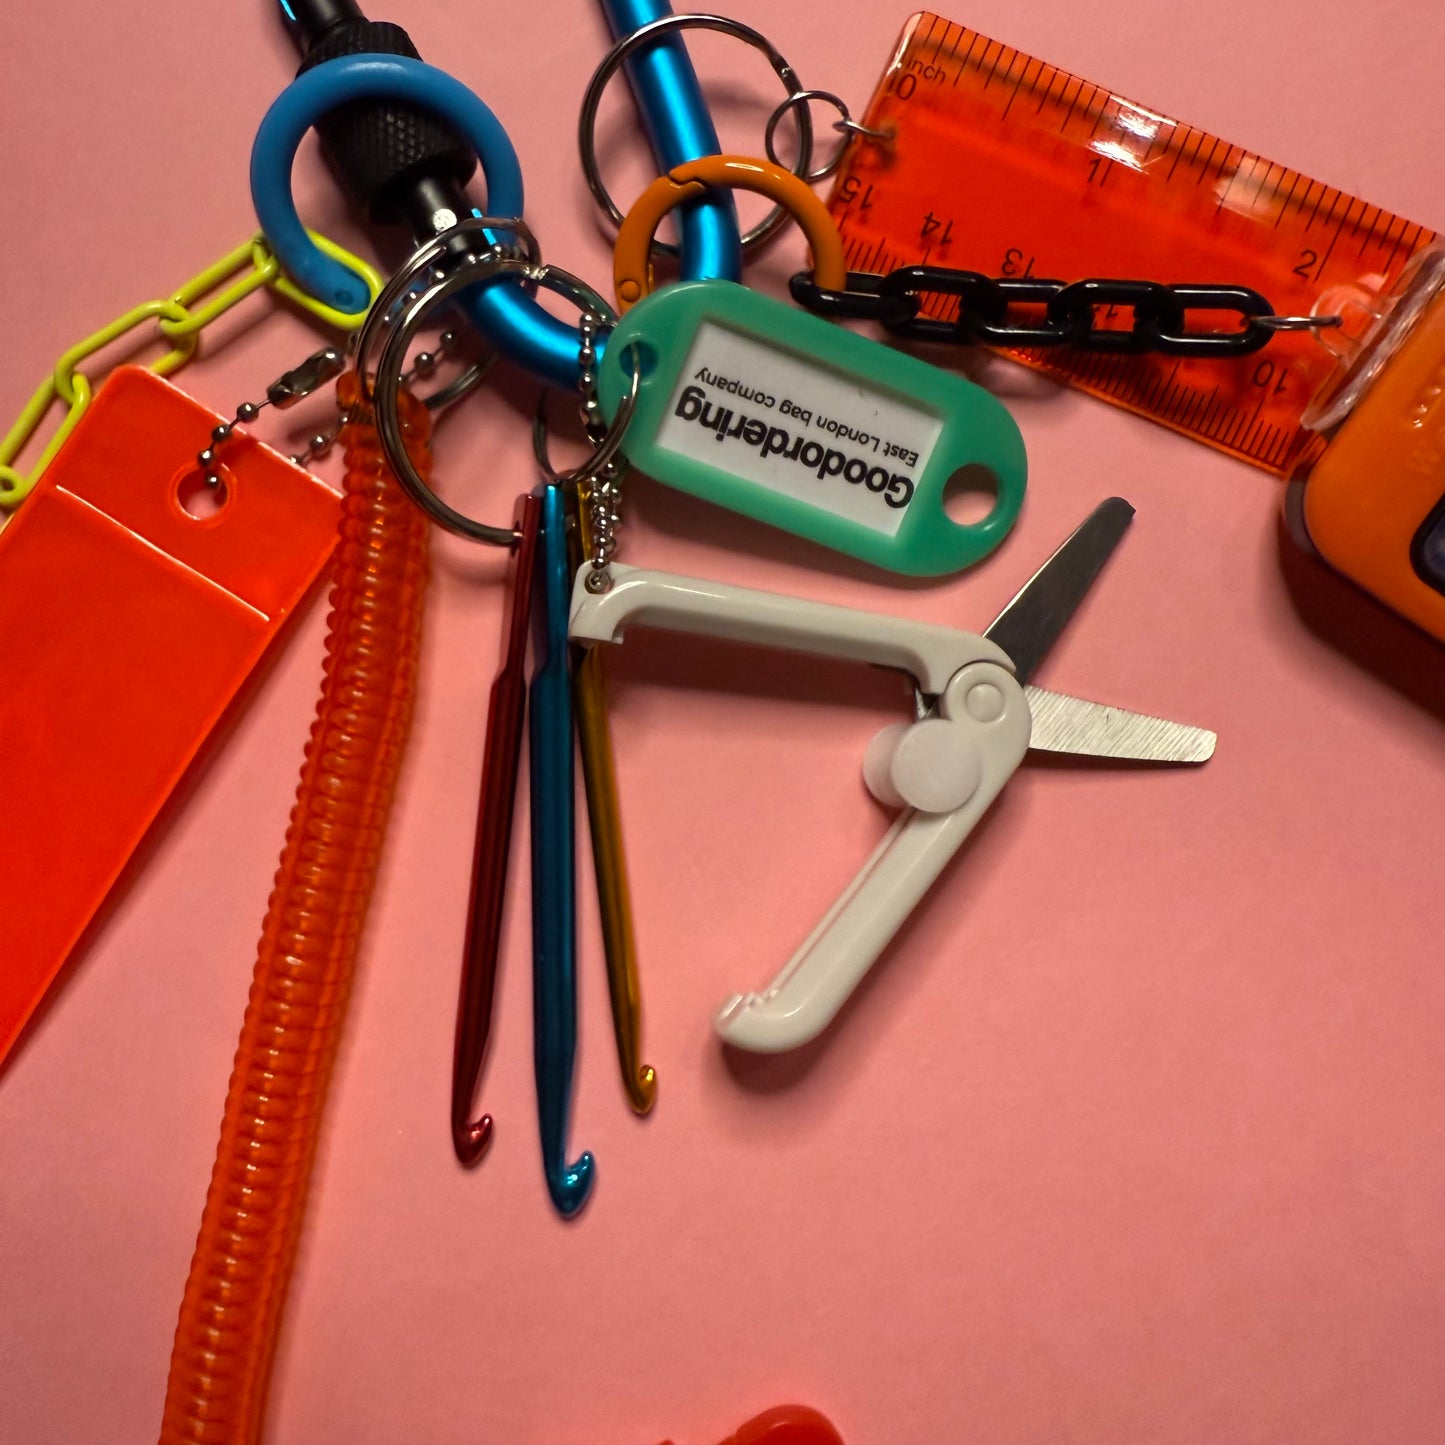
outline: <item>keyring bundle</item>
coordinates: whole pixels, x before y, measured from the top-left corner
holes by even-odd
[[[918,681],[918,737],[890,736],[869,754],[868,785],[889,802],[932,819],[918,829],[896,828],[841,904],[766,993],[733,998],[717,1016],[718,1033],[733,1046],[770,1051],[798,1046],[823,1029],[1023,754],[1017,740],[991,770],[947,715],[957,656],[925,666],[909,645],[873,642],[877,621],[623,567],[614,561],[626,469],[899,574],[940,575],[978,563],[1005,537],[1022,505],[1026,464],[1018,428],[995,398],[968,381],[746,288],[736,280],[738,258],[792,218],[803,229],[818,286],[841,291],[849,283],[837,230],[809,185],[829,174],[843,153],[814,169],[809,101],[836,104],[846,139],[886,145],[887,135],[860,125],[833,94],[804,89],[791,66],[760,33],[719,16],[663,16],[627,33],[599,66],[582,99],[578,141],[589,189],[617,223],[612,304],[578,277],[543,260],[522,216],[520,172],[504,129],[476,97],[413,57],[346,56],[307,70],[261,123],[251,168],[258,216],[290,272],[339,302],[356,283],[308,240],[282,178],[303,130],[337,104],[383,100],[416,104],[471,143],[488,182],[487,214],[451,221],[422,243],[372,307],[358,345],[358,368],[375,414],[380,444],[399,483],[433,522],[464,537],[513,549],[506,649],[494,684],[481,791],[450,1120],[458,1158],[474,1163],[492,1140],[491,1117],[472,1118],[471,1103],[488,1039],[523,716],[531,711],[534,1046],[545,1175],[556,1207],[570,1215],[584,1202],[595,1169],[590,1153],[569,1164],[565,1144],[575,1038],[575,897],[572,780],[573,731],[581,741],[615,1029],[625,1089],[638,1113],[652,1108],[657,1079],[641,1060],[639,980],[600,647],[588,648],[572,676],[571,643],[619,638],[622,618],[905,666]],[[541,416],[535,433],[544,486],[517,502],[511,527],[466,516],[440,498],[409,459],[397,406],[409,349],[420,330],[446,306],[459,307],[498,356],[579,390],[592,455],[560,477],[548,464]],[[762,51],[789,93],[766,126],[765,159],[715,154],[680,158],[623,214],[603,187],[591,139],[603,87],[628,59],[662,50],[688,27],[723,31]],[[962,473],[987,475],[996,495],[987,517],[966,526],[944,510],[947,487]],[[652,266],[660,220],[681,207],[681,280],[656,289]],[[661,107],[644,79],[639,87],[664,159],[688,143],[676,103]],[[767,196],[774,210],[744,238],[736,235],[728,194],[737,189]],[[777,162],[774,133],[790,111],[798,112],[800,153],[793,173]],[[539,286],[573,303],[580,316],[574,328],[537,305]],[[539,640],[537,667],[523,697],[528,618]],[[1002,694],[981,710],[994,736],[1008,710]],[[1099,736],[1092,750],[1121,755],[1119,739]],[[1195,757],[1203,745],[1191,735],[1177,757]]]
[[[600,650],[591,650],[572,680],[568,630],[573,572],[581,595],[600,600],[612,590],[623,473],[630,461],[656,479],[899,573],[936,574],[973,564],[1002,540],[1022,505],[1025,460],[1016,425],[981,388],[779,303],[693,265],[684,224],[683,282],[653,291],[654,232],[666,212],[739,188],[772,198],[772,214],[744,242],[756,245],[791,216],[804,227],[819,274],[839,286],[846,280],[836,230],[812,190],[774,160],[715,155],[674,165],[620,220],[613,279],[618,310],[578,277],[541,260],[531,233],[518,218],[473,216],[450,225],[421,245],[372,307],[356,351],[384,453],[401,486],[434,522],[466,538],[514,548],[507,651],[495,684],[482,782],[452,1105],[452,1135],[459,1159],[473,1163],[491,1142],[491,1117],[473,1121],[469,1112],[488,1037],[524,705],[520,693],[528,615],[546,643],[527,696],[531,715],[534,1039],[545,1173],[555,1205],[569,1215],[585,1201],[594,1167],[590,1154],[569,1165],[564,1142],[575,1044],[575,923],[571,784],[575,688],[615,1027],[625,1088],[638,1113],[651,1109],[657,1081],[640,1056],[639,983]],[[433,314],[456,304],[500,354],[555,381],[559,332],[575,348],[567,361],[595,449],[581,465],[559,477],[546,461],[544,428],[538,427],[539,462],[548,481],[538,496],[519,499],[512,528],[462,515],[434,492],[408,458],[397,403],[410,344]],[[422,99],[475,143],[492,195],[517,203],[515,155],[485,108],[415,59],[336,60],[305,74],[261,123],[253,165],[260,218],[293,272],[338,299],[351,282],[310,243],[275,172],[318,107],[369,97]],[[630,55],[665,32],[697,24],[734,33],[765,50],[791,95],[779,115],[811,98],[782,57],[757,33],[717,17],[672,16],[621,42],[599,68],[582,106],[583,169],[609,209],[592,157],[591,130],[602,85]],[[998,500],[984,521],[960,527],[943,512],[944,486],[963,467],[985,467],[998,481]],[[541,286],[578,307],[578,328],[565,327],[528,294]],[[800,171],[808,172],[812,135],[804,118]]]

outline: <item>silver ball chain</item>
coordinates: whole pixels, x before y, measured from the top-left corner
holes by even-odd
[[[615,457],[582,483],[582,501],[587,505],[591,545],[590,570],[584,584],[589,593],[600,594],[610,590],[612,582],[609,566],[617,551],[617,533],[622,523],[622,485],[626,470],[625,458]],[[601,322],[593,312],[583,311],[579,321],[580,342],[579,357],[580,416],[589,442],[596,447],[607,434],[607,424],[602,414],[598,391],[598,362],[596,339]]]

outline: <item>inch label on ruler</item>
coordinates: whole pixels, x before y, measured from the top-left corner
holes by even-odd
[[[927,12],[910,19],[866,112],[866,125],[893,133],[887,144],[856,140],[828,202],[844,238],[849,269],[877,273],[913,264],[934,264],[1020,279],[1138,278],[1169,284],[1223,283],[1250,286],[1267,296],[1278,315],[1307,315],[1325,289],[1373,277],[1389,285],[1434,232]],[[1312,439],[1298,418],[1334,363],[1312,334],[1280,333],[1260,353],[1229,359],[1049,350],[1008,351],[1013,358],[1275,473],[1289,474]],[[929,316],[956,315],[957,301],[933,295],[923,305]]]

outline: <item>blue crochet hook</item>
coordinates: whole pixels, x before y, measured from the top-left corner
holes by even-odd
[[[594,1176],[594,1158],[585,1151],[573,1166],[565,1159],[576,1042],[574,725],[568,625],[572,575],[567,549],[563,490],[553,484],[542,493],[540,574],[534,600],[534,645],[539,660],[529,690],[531,791],[534,1062],[544,1174],[554,1206],[565,1216],[573,1215],[585,1202]]]

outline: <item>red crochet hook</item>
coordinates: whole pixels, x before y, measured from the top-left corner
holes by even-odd
[[[470,1116],[489,1036],[526,695],[525,668],[532,597],[536,578],[541,504],[537,496],[529,494],[519,499],[515,523],[518,540],[511,573],[503,662],[493,684],[488,715],[473,867],[473,883],[466,927],[466,945],[455,1045],[451,1117],[454,1150],[462,1164],[476,1163],[491,1142],[492,1120],[488,1114],[475,1121]]]
[[[747,1422],[734,1434],[722,1441],[720,1445],[844,1445],[841,1435],[826,1417],[810,1407],[795,1405],[783,1405],[766,1411]]]

